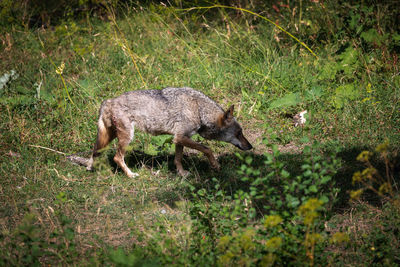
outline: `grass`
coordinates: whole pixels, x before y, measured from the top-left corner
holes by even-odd
[[[98,110],[101,101],[129,90],[187,86],[199,89],[225,107],[235,103],[237,117],[246,135],[255,148],[249,155],[255,158],[255,166],[265,173],[263,153],[272,151],[263,145],[262,138],[269,138],[282,152],[281,158],[290,172],[299,173],[298,167],[304,158],[302,138],[306,137],[321,144],[323,152],[339,149],[343,164],[334,179],[341,188],[336,207],[328,212],[340,225],[348,223],[345,215],[335,211],[346,209],[353,172],[362,168],[355,159],[361,150],[372,149],[387,138],[395,154],[399,143],[399,116],[400,80],[395,65],[384,70],[380,63],[370,63],[375,54],[357,47],[347,50],[335,43],[316,47],[318,59],[295,42],[285,40],[280,43],[275,40],[285,38],[265,21],[250,25],[228,18],[222,23],[206,17],[190,19],[190,13],[183,15],[176,10],[159,8],[142,10],[128,9],[125,15],[106,21],[94,18],[80,21],[68,20],[53,28],[22,30],[15,25],[1,31],[1,74],[15,69],[19,76],[0,90],[0,173],[3,178],[0,183],[1,245],[5,249],[0,262],[16,265],[39,263],[43,264],[100,265],[127,261],[140,263],[140,249],[152,248],[149,258],[159,263],[167,256],[170,264],[184,265],[187,255],[174,261],[181,249],[187,252],[198,243],[192,234],[198,226],[192,205],[210,206],[219,201],[214,177],[227,196],[221,206],[229,206],[235,194],[249,186],[237,171],[242,163],[234,154],[236,148],[219,142],[201,140],[219,154],[222,170],[219,174],[211,171],[205,157],[191,150],[186,151],[184,165],[193,174],[187,178],[178,177],[173,164],[173,146],[162,138],[138,133],[127,157],[128,166],[141,175],[130,180],[112,162],[114,145],[100,158],[96,172],[89,172],[66,161],[63,156],[30,146],[39,145],[67,153],[90,152],[95,139]],[[291,116],[304,109],[310,113],[305,127],[294,127]],[[197,201],[193,193],[203,189],[208,192],[208,199]],[[366,251],[353,246],[351,252],[361,256]],[[365,212],[359,212],[356,218],[364,218]],[[330,248],[336,255],[341,253],[334,248]],[[375,223],[391,222],[389,218]],[[125,248],[126,255],[116,248]],[[193,257],[202,257],[200,252]],[[222,17],[228,14],[221,11]]]

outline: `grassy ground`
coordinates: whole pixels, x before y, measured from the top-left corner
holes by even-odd
[[[273,148],[263,145],[264,138],[277,145],[281,153],[279,157],[289,172],[298,174],[301,163],[307,156],[303,151],[304,146],[315,141],[321,144],[322,156],[338,150],[343,163],[333,178],[341,190],[327,214],[332,229],[347,231],[354,222],[349,219],[348,193],[353,187],[351,180],[353,173],[363,167],[355,158],[362,150],[372,150],[386,139],[390,142],[390,149],[396,156],[400,133],[399,101],[400,97],[398,67],[375,59],[375,54],[352,45],[346,46],[330,43],[312,48],[319,58],[263,20],[252,26],[236,22],[221,12],[220,21],[197,17],[194,21],[172,9],[149,10],[129,9],[121,18],[95,19],[67,21],[56,27],[28,30],[12,26],[1,32],[0,76],[14,69],[19,76],[0,89],[0,172],[2,177],[0,185],[0,206],[1,246],[5,248],[0,263],[19,265],[26,264],[95,264],[136,262],[142,252],[155,261],[181,265],[190,264],[187,258],[174,261],[159,258],[179,256],[179,249],[188,251],[197,244],[193,237],[197,217],[192,214],[194,204],[207,205],[217,201],[215,181],[232,200],[240,190],[247,191],[249,184],[241,180],[243,175],[237,172],[243,162],[234,154],[238,151],[230,145],[198,139],[212,148],[218,155],[223,170],[217,174],[211,170],[204,156],[191,150],[185,153],[184,166],[193,174],[185,179],[177,176],[173,162],[173,146],[166,138],[137,134],[127,158],[127,166],[141,175],[134,179],[127,178],[112,161],[114,145],[100,158],[95,172],[89,172],[66,161],[64,156],[32,145],[42,146],[66,153],[89,152],[94,144],[99,104],[105,99],[116,96],[128,90],[188,86],[201,90],[225,107],[235,103],[237,117],[254,148],[252,152],[241,155],[253,157],[253,167],[267,173],[263,163]],[[364,252],[376,248],[364,237],[343,250],[350,255],[361,255],[372,262],[375,256]],[[391,208],[377,208],[363,202],[356,205],[359,221],[381,224],[379,220],[359,211],[366,207],[373,213],[387,215]],[[291,116],[302,110],[309,111],[305,127],[294,127]],[[336,246],[328,249],[336,256],[329,259],[349,263]],[[202,201],[191,193],[206,190],[208,198]],[[383,251],[382,258],[390,263],[399,262],[399,258],[387,257]],[[129,251],[133,246],[137,249],[131,254],[112,249],[121,248]],[[368,235],[379,228],[371,230],[364,228],[362,235]],[[395,216],[382,222],[398,221],[398,212]],[[397,235],[392,242],[400,242]],[[384,163],[377,157],[378,165]],[[222,200],[229,204],[229,197]],[[358,244],[367,250],[359,249]]]

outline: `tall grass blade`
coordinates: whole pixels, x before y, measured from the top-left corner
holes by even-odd
[[[194,7],[183,9],[176,9],[179,11],[189,11],[199,9],[206,9],[219,8],[232,9],[241,11],[246,12],[253,15],[258,17],[272,24],[280,30],[295,40],[301,45],[307,49],[311,54],[317,58],[319,57],[303,42],[277,24],[271,20],[261,15],[249,10],[242,8],[229,6],[221,5],[212,5],[214,6],[200,7]]]

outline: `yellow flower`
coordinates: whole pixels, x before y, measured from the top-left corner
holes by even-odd
[[[369,160],[370,156],[372,156],[373,153],[369,151],[363,151],[357,156],[357,160],[363,162],[367,162]]]
[[[383,153],[387,151],[389,146],[389,143],[387,139],[383,142],[385,143],[380,144],[376,147],[375,151],[379,153]]]
[[[304,215],[304,224],[307,225],[311,225],[319,215],[317,212],[314,211],[310,211]]]
[[[317,233],[312,233],[308,235],[305,241],[305,246],[306,246],[310,247],[315,245],[317,243],[322,242],[324,238],[323,237],[321,234]]]
[[[267,217],[266,218],[264,221],[264,226],[267,228],[272,228],[276,226],[282,222],[284,220],[278,215],[271,215]]]
[[[383,183],[379,188],[379,193],[382,194],[388,193],[390,191],[390,187],[388,183]]]
[[[347,233],[339,232],[335,232],[337,233],[334,233],[330,239],[330,243],[339,244],[337,243],[342,243],[346,242],[346,243],[350,241],[350,239]]]
[[[356,182],[357,183],[362,181],[362,176],[360,171],[357,171],[357,172],[353,174],[352,180],[353,186]]]
[[[363,189],[358,189],[360,190],[352,191],[350,193],[350,198],[355,200],[360,198],[361,194],[363,193]]]
[[[57,67],[56,72],[57,74],[61,75],[63,72],[64,66],[65,68],[65,64],[63,61],[59,67]]]
[[[373,177],[377,172],[377,170],[375,168],[371,167],[364,169],[361,174],[362,178],[362,179],[366,180],[368,179],[372,179]]]
[[[260,266],[265,267],[274,266],[275,261],[277,256],[272,253],[268,253],[267,255],[263,256],[263,258],[261,260]]]
[[[267,240],[265,245],[268,251],[273,252],[280,248],[282,244],[282,238],[280,237],[272,237],[271,239]]]
[[[230,242],[231,238],[230,236],[225,236],[221,237],[217,245],[217,249],[219,249],[221,251],[225,251],[225,250],[228,246]]]
[[[231,264],[231,260],[236,256],[230,251],[227,252],[227,253],[219,257],[219,261],[220,265],[225,266],[230,266]]]
[[[372,86],[369,82],[366,89],[367,91],[367,93],[372,93],[373,91],[371,88]]]
[[[239,243],[242,249],[243,248],[245,250],[252,249],[254,246],[254,244],[252,240],[254,235],[255,235],[255,231],[252,229],[247,229],[240,237],[240,243]]]
[[[323,203],[322,201],[315,198],[311,198],[301,205],[297,211],[297,212],[300,216],[304,217],[304,223],[307,225],[309,225],[313,223],[315,219],[319,216],[318,212],[315,210],[317,210],[321,207]]]

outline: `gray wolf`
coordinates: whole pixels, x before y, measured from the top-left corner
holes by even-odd
[[[182,164],[183,148],[188,147],[203,152],[207,157],[212,167],[218,170],[220,166],[209,148],[190,139],[194,134],[198,134],[204,138],[222,141],[230,143],[242,150],[248,150],[253,147],[244,136],[241,127],[233,115],[234,107],[233,105],[225,111],[214,101],[202,93],[191,88],[185,87],[183,88],[165,88],[161,90],[139,90],[127,92],[118,97],[106,100],[102,103],[99,112],[97,140],[94,146],[92,155],[86,164],[88,170],[93,169],[93,161],[99,154],[114,138],[118,138],[118,147],[113,161],[130,177],[137,176],[126,165],[124,159],[126,148],[133,138],[135,129],[154,135],[166,134],[173,135],[173,141],[175,145],[175,157],[174,162],[178,172],[181,176],[185,176],[189,173],[184,170]]]

